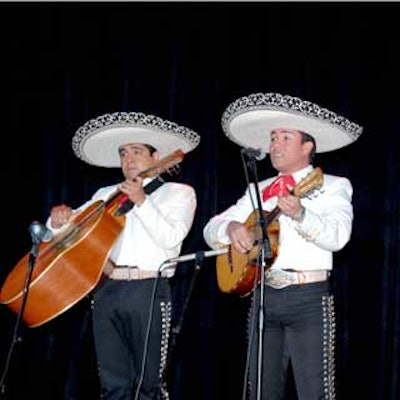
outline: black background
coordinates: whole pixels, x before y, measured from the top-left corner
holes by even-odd
[[[334,286],[338,319],[337,366],[338,396],[344,399],[398,399],[400,395],[400,365],[399,168],[399,90],[400,6],[395,3],[260,3],[184,3],[28,3],[0,3],[0,92],[1,112],[2,242],[0,272],[2,281],[21,257],[29,251],[31,244],[27,228],[33,220],[45,221],[52,204],[65,203],[76,206],[91,196],[97,187],[123,179],[119,171],[93,167],[76,158],[71,150],[71,138],[81,124],[102,114],[117,111],[138,111],[159,116],[195,130],[202,136],[200,146],[187,156],[181,167],[181,180],[195,187],[198,197],[198,208],[192,231],[184,243],[183,254],[206,249],[201,230],[211,216],[227,207],[243,193],[246,184],[239,147],[224,136],[220,123],[222,113],[228,105],[239,97],[258,92],[279,92],[311,101],[345,116],[363,126],[364,131],[359,140],[344,149],[317,156],[315,163],[328,173],[347,176],[353,182],[354,224],[351,242],[335,256]],[[244,328],[247,300],[221,293],[217,287],[214,261],[208,259],[197,276],[176,353],[173,389],[176,399],[241,399],[244,360]],[[96,369],[89,327],[89,299],[85,299],[58,318],[38,328],[23,329],[23,341],[16,346],[6,381],[6,398],[17,399],[33,397],[70,400],[98,398]],[[16,317],[4,304],[0,310],[0,356],[5,366]],[[183,264],[174,289],[177,310],[181,310],[188,293],[193,265]],[[275,174],[267,159],[258,164],[260,179]]]

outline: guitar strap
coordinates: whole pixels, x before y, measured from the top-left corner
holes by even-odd
[[[164,183],[164,180],[160,177],[158,176],[146,185],[144,188],[145,193],[148,194],[152,193]],[[123,202],[115,212],[114,215],[117,217],[121,216],[125,214],[130,210],[132,209],[135,204],[129,199],[128,199]]]

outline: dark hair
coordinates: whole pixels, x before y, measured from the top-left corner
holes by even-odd
[[[152,154],[158,150],[156,149],[152,146],[148,144],[143,144],[149,151],[151,156],[152,155],[154,155]]]
[[[316,153],[316,142],[314,138],[310,135],[304,132],[300,131],[301,135],[301,143],[311,142],[313,143],[313,147],[310,152],[309,157],[309,162],[312,163]]]

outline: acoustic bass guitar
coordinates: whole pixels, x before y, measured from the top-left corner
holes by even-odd
[[[255,239],[253,248],[248,253],[239,253],[234,247],[230,245],[226,247],[226,252],[217,256],[216,264],[217,280],[219,288],[222,292],[237,294],[243,297],[249,295],[259,283],[261,278],[260,263],[259,258],[261,253],[262,239],[263,235],[260,225],[260,214],[258,210],[252,212],[245,222],[245,226],[249,229],[253,231]],[[280,213],[280,209],[276,206],[271,212],[263,211],[266,222],[266,232],[269,240],[272,256],[267,262],[266,269],[271,266],[278,253],[279,223],[277,218]],[[292,191],[292,194],[301,198],[309,195],[314,191],[322,186],[323,182],[323,174],[321,169],[317,167],[309,174],[298,183]]]
[[[30,284],[26,289],[26,277],[31,254],[26,254],[9,273],[0,291],[0,303],[4,304],[17,314],[21,310],[24,292],[28,293],[23,311],[23,320],[30,327],[37,327],[55,318],[70,308],[96,287],[101,278],[113,245],[120,234],[125,224],[125,215],[118,216],[117,210],[127,196],[118,190],[105,201],[96,201],[84,210],[77,213],[63,231],[53,237],[52,241],[40,243],[32,272]],[[139,174],[142,178],[155,176],[165,172],[170,172],[184,157],[184,153],[178,149]]]

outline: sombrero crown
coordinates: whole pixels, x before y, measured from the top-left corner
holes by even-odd
[[[120,167],[119,147],[128,143],[140,143],[150,145],[160,152],[160,157],[162,158],[179,149],[186,153],[194,149],[200,143],[200,137],[196,132],[172,122],[153,115],[149,115],[139,112],[116,112],[102,115],[87,122],[78,129],[74,135],[72,141],[72,148],[77,157],[90,164],[105,167]]]
[[[317,152],[328,152],[348,145],[358,139],[362,132],[363,128],[357,124],[335,113],[308,101],[304,101],[299,98],[277,93],[256,93],[238,99],[226,108],[222,116],[222,128],[228,138],[241,146],[258,150],[269,153],[270,133],[275,129],[284,128],[302,131],[314,137],[317,145]]]

